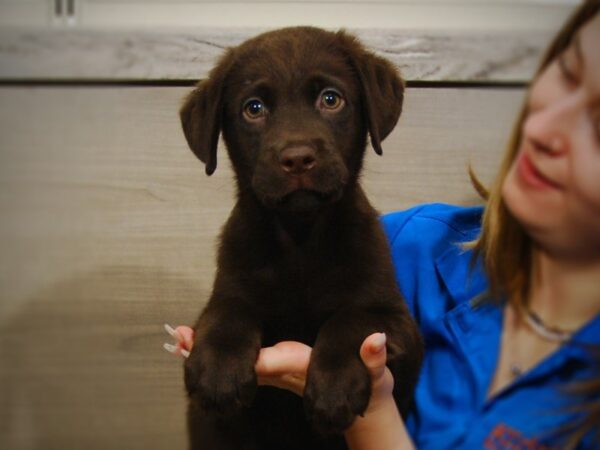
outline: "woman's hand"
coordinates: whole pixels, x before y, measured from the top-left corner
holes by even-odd
[[[312,348],[299,342],[289,341],[283,341],[271,347],[266,347],[261,349],[255,365],[259,385],[268,385],[288,390],[302,397],[306,378],[306,372],[309,362]],[[164,348],[170,352],[187,358],[193,346],[194,336],[194,330],[186,326],[179,326],[174,329],[165,323],[165,330],[176,340],[175,344],[164,343]]]
[[[269,385],[291,391],[301,396],[304,390],[306,375],[312,348],[299,342],[291,341],[282,341],[271,347],[261,348],[255,367],[260,385]],[[371,375],[373,386],[371,402],[376,405],[378,399],[391,394],[393,387],[393,377],[385,365],[386,360],[385,333],[376,333],[367,337],[361,346],[360,354]],[[179,326],[174,329],[166,324],[165,329],[176,340],[176,344],[165,344],[165,349],[173,353],[187,357],[193,346],[194,332],[192,328],[185,326]]]
[[[407,432],[403,421],[398,410],[392,394],[394,383],[393,375],[386,365],[387,354],[385,344],[385,334],[377,333],[367,337],[361,346],[360,355],[370,374],[372,383],[372,391],[368,407],[364,414],[356,419],[344,434],[350,450],[414,450],[414,446]]]
[[[284,341],[278,343],[271,347],[262,348],[259,353],[255,367],[259,385],[268,385],[288,390],[300,396],[303,395],[306,379],[306,374],[312,350],[312,348],[302,343],[293,341]]]
[[[374,333],[366,338],[360,348],[360,355],[371,376],[372,388],[371,397],[366,411],[362,416],[357,418],[345,434],[350,450],[367,450],[373,448],[380,450],[395,449],[413,449],[412,445],[396,406],[392,394],[394,383],[393,377],[386,365],[386,336],[382,333]],[[312,348],[302,343],[291,341],[286,341],[261,349],[255,367],[259,384],[272,386],[288,390],[300,396],[303,394]],[[165,349],[173,353],[185,356],[192,350],[194,333],[190,327],[180,326],[174,329],[165,324],[165,328],[176,340],[176,345],[165,344]]]
[[[164,327],[167,332],[176,340],[175,344],[164,343],[163,348],[171,353],[180,355],[186,358],[188,357],[193,346],[194,332],[192,328],[185,326],[179,326],[174,329],[169,325],[165,323]]]

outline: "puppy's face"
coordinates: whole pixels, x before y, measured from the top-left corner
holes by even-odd
[[[279,33],[248,42],[239,48],[224,90],[224,118],[222,126],[224,138],[238,178],[244,185],[249,185],[264,204],[271,207],[296,208],[315,206],[338,199],[347,183],[357,174],[366,142],[366,124],[363,116],[359,81],[341,51],[333,44],[323,48],[322,36],[317,39],[291,33]]]
[[[251,189],[266,207],[304,211],[339,199],[347,185],[355,182],[360,170],[368,130],[375,148],[380,151],[379,142],[395,125],[401,110],[403,85],[396,71],[388,62],[369,53],[353,38],[343,33],[333,33],[313,28],[289,28],[261,35],[244,43],[227,54],[211,74],[187,100],[181,112],[184,129],[191,147],[207,165],[207,172],[214,170],[216,148],[202,148],[194,134],[207,133],[196,123],[212,109],[214,124],[204,119],[204,126],[212,129],[212,135],[222,132],[241,190]],[[376,111],[380,107],[387,107],[388,111]]]

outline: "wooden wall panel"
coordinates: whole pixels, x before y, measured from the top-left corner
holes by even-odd
[[[177,118],[178,107],[188,88],[164,87],[29,87],[1,87],[0,100],[0,448],[15,450],[38,449],[185,449],[185,405],[180,362],[163,351],[160,345],[167,339],[161,324],[192,323],[206,300],[214,272],[215,238],[233,203],[232,176],[222,150],[216,174],[206,178],[202,165],[187,148]],[[382,211],[401,209],[420,202],[439,201],[463,204],[476,203],[465,169],[470,160],[486,182],[492,176],[523,94],[521,89],[409,89],[400,125],[384,143],[384,157],[368,152],[363,181],[375,205]]]

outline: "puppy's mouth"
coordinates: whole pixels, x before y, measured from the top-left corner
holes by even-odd
[[[308,176],[288,176],[287,181],[289,193],[292,193],[299,190],[316,190],[315,185],[312,179]]]
[[[345,183],[336,184],[335,186],[317,186],[315,182],[309,177],[288,177],[279,189],[266,191],[262,190],[255,191],[258,195],[262,203],[269,208],[285,211],[303,213],[317,210],[321,207],[335,202],[341,198],[342,196]]]
[[[276,208],[285,211],[303,213],[316,210],[322,206],[331,203],[337,199],[338,195],[337,193],[326,193],[310,189],[300,188],[290,192],[281,198],[277,203]]]
[[[338,189],[329,191],[324,191],[310,187],[306,184],[301,182],[296,182],[297,184],[292,188],[287,189],[279,195],[258,195],[261,201],[267,208],[290,212],[305,213],[312,211],[316,211],[324,206],[335,202],[341,198],[342,194],[342,189]]]

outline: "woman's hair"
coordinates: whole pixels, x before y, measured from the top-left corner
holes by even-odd
[[[482,233],[471,245],[474,249],[476,255],[482,257],[484,267],[489,278],[492,298],[506,298],[515,304],[517,311],[523,311],[528,291],[531,272],[531,240],[522,227],[508,211],[502,197],[502,185],[519,150],[523,123],[527,115],[527,102],[525,102],[517,119],[498,173],[489,190],[484,187],[470,170],[471,179],[476,190],[487,200],[483,216]],[[586,0],[574,13],[553,41],[543,57],[541,64],[535,76],[536,77],[568,47],[578,30],[600,10],[600,0]]]
[[[489,280],[491,298],[505,298],[521,315],[525,311],[532,269],[532,240],[508,210],[502,197],[502,185],[519,150],[523,124],[527,114],[527,101],[518,116],[499,171],[489,191],[479,182],[471,170],[469,172],[474,187],[486,200],[482,223],[482,231],[479,237],[468,246],[474,248],[474,254],[480,257]],[[576,424],[568,424],[560,430],[571,433],[566,448],[574,448],[587,433],[592,432],[598,436],[600,425],[600,405],[597,399],[600,388],[600,379],[596,378],[569,386],[565,389],[567,393],[576,396],[581,396],[583,400],[577,411],[584,413],[584,419]],[[578,30],[600,11],[600,0],[585,0],[569,19],[549,47],[542,59],[536,77],[568,47]],[[600,358],[596,357],[594,370],[598,371],[600,366]]]

